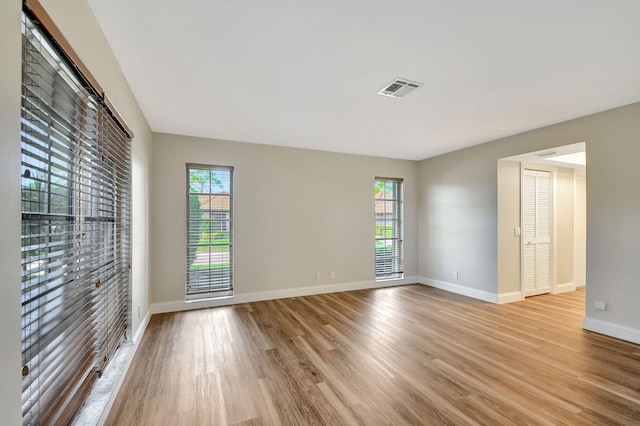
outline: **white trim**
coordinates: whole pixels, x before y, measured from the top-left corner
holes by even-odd
[[[575,286],[576,289],[585,287],[586,286],[585,283],[576,283]]]
[[[557,284],[555,287],[555,292],[554,290],[553,294],[558,294],[566,292],[575,291],[576,287],[576,286],[572,281],[568,283]]]
[[[417,277],[408,277],[403,279],[379,281],[368,281],[300,287],[259,292],[245,293],[236,294],[232,297],[199,301],[195,301],[185,302],[184,300],[151,304],[150,313],[153,314],[175,312],[238,304],[270,300],[321,294],[366,289],[370,289],[413,284],[419,282]]]
[[[140,324],[137,331],[133,337],[133,343],[137,346],[140,342],[144,333],[145,332],[151,317],[151,313],[148,310],[145,316]]]
[[[502,293],[498,294],[498,304],[503,304],[515,302],[524,300],[524,296],[522,292],[520,291],[516,291],[512,292]]]
[[[425,277],[419,277],[420,284],[426,285],[458,294],[493,303],[499,303],[499,296],[496,294],[460,285]]]
[[[587,330],[613,337],[638,344],[640,344],[640,329],[630,327],[592,318],[586,317],[583,320],[583,328]]]
[[[115,400],[123,383],[133,359],[140,345],[140,343],[148,325],[152,314],[148,311],[139,326],[131,341],[132,347],[128,355],[123,367],[107,402],[98,421],[97,425],[100,426],[104,425]]]

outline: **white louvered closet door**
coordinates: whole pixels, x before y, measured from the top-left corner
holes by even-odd
[[[551,276],[551,172],[524,169],[523,173],[522,192],[522,269],[523,288],[525,297],[550,292]]]

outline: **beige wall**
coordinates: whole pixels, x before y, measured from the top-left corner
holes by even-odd
[[[498,294],[521,292],[521,272],[520,268],[521,258],[521,238],[515,235],[515,228],[521,226],[521,199],[520,195],[521,189],[521,163],[516,161],[498,160],[498,257],[499,261],[498,276]]]
[[[351,155],[161,134],[154,134],[152,167],[154,184],[152,225],[154,240],[151,256],[153,260],[153,278],[152,299],[154,303],[171,303],[169,309],[184,308],[185,276],[186,210],[186,163],[198,163],[234,166],[235,295],[239,296],[250,293],[269,292],[305,287],[374,281],[374,218],[373,211],[374,181],[375,176],[404,178],[405,198],[405,277],[417,276],[417,162]],[[321,280],[314,279],[316,271],[322,272]],[[330,271],[336,271],[336,280],[330,279]]]
[[[573,169],[558,167],[555,172],[555,188],[553,197],[554,201],[554,241],[552,242],[554,250],[555,282],[558,286],[567,285],[573,285],[574,247],[574,176]]]
[[[587,141],[587,293],[587,318],[630,327],[635,330],[640,329],[640,316],[637,311],[640,299],[640,245],[639,241],[640,229],[640,192],[637,187],[640,180],[640,168],[637,163],[640,156],[640,103],[597,115],[589,124],[590,137]],[[593,300],[607,301],[608,307],[606,311],[593,310]]]
[[[419,267],[420,275],[426,283],[432,280],[448,282],[477,291],[496,295],[498,280],[497,269],[497,159],[509,156],[500,146],[486,144],[421,161],[419,167]],[[459,272],[458,280],[453,281],[453,272]]]
[[[0,268],[3,280],[0,289],[0,339],[3,343],[3,348],[0,352],[0,409],[3,424],[21,424],[21,408],[20,305],[20,178],[20,130],[21,48],[20,21],[21,2],[15,1],[0,2],[0,58],[0,174],[0,186],[2,190],[2,202],[0,206],[0,220],[3,225],[0,256]],[[149,250],[149,166],[151,143],[151,132],[86,2],[82,0],[43,0],[42,3],[83,61],[98,80],[133,130],[136,135],[132,145],[133,177],[133,200],[132,247],[133,265],[131,294],[133,306],[141,305],[143,317],[148,309],[149,264],[147,255]],[[132,314],[132,330],[134,334],[140,329],[141,319]]]
[[[640,274],[640,246],[637,242],[640,226],[637,213],[640,209],[640,194],[634,187],[640,179],[640,169],[636,164],[640,151],[640,103],[535,130],[426,160],[420,162],[419,214],[420,276],[451,282],[451,271],[455,268],[460,271],[459,285],[492,293],[513,291],[513,286],[498,280],[498,258],[497,159],[515,155],[585,141],[587,152],[587,306],[587,324],[608,325],[619,329],[630,328],[639,338],[640,317],[635,314],[640,296],[638,281]],[[500,247],[508,246],[507,234],[514,231],[510,225],[501,231]],[[591,308],[595,299],[608,302],[607,311],[596,311]]]

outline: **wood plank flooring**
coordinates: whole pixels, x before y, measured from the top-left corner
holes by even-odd
[[[585,299],[584,290],[564,294],[539,296],[507,305],[490,304],[421,285],[397,287],[294,298],[153,316],[108,418],[107,425],[307,425],[382,425],[423,424],[427,425],[640,424],[640,346],[582,330]]]

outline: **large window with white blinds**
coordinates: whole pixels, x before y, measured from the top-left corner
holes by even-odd
[[[375,225],[375,275],[377,280],[401,279],[404,275],[404,250],[403,237],[404,227],[403,180],[394,178],[376,178],[374,187]]]
[[[187,243],[186,300],[198,300],[233,296],[233,167],[187,164]]]
[[[27,8],[22,17],[23,48],[22,71],[21,147],[22,235],[22,382],[23,424],[66,424],[71,421],[86,398],[92,385],[125,336],[128,321],[130,250],[130,136],[110,112],[101,93],[95,91],[44,28],[40,27]]]

